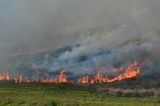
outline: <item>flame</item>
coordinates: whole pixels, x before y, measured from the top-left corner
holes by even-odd
[[[42,82],[48,83],[49,81],[47,72],[44,77],[44,81],[43,79]],[[38,80],[37,81],[38,83]]]
[[[85,84],[89,83],[89,76],[87,75],[83,76],[82,78],[78,79],[77,83],[80,83]]]
[[[0,81],[4,80],[9,81],[10,80],[10,76],[9,72],[7,72],[4,74],[0,73]]]
[[[67,76],[65,72],[65,70],[61,70],[59,74],[59,76],[58,74],[55,80],[56,83],[67,83],[68,81]]]
[[[140,74],[140,63],[138,61],[134,61],[133,63],[126,67],[122,67],[122,65],[119,69],[118,67],[116,71],[115,70],[115,68],[111,71],[115,72],[117,72],[117,70],[123,70],[123,73],[120,74],[110,79],[103,74],[105,71],[106,73],[107,68],[103,67],[99,70],[97,71],[95,75],[91,77],[88,75],[83,76],[77,80],[69,81],[64,69],[62,69],[58,75],[57,75],[55,79],[51,79],[51,80],[49,79],[48,74],[45,74],[44,78],[43,80],[39,78],[38,72],[37,74],[36,72],[35,80],[30,80],[26,77],[25,77],[22,75],[19,76],[19,77],[16,75],[14,75],[13,81],[14,79],[15,83],[31,82],[48,83],[69,83],[86,84],[93,84],[100,83],[98,84],[104,83],[108,83],[116,81],[120,81],[126,79],[132,78],[135,77]],[[0,72],[0,81],[3,80],[11,80],[11,78],[9,72],[7,72],[4,74]]]
[[[136,69],[138,70],[132,70],[123,74],[116,77],[110,80],[107,81],[109,82],[117,81],[121,81],[121,80],[135,77],[140,73],[140,69]]]
[[[134,63],[133,63],[126,68],[126,72],[120,75],[119,75],[116,77],[110,80],[107,81],[109,82],[117,81],[121,81],[121,80],[135,77],[140,73],[140,67],[139,69],[140,65],[138,61],[134,61]]]
[[[136,77],[140,72],[140,67],[139,69],[140,65],[138,61],[134,61],[132,64],[125,68],[126,67],[120,67],[119,69],[123,70],[122,69],[126,71],[124,73],[117,76],[111,79],[109,79],[101,74],[101,70],[97,71],[93,79],[91,79],[87,76],[85,76],[79,79],[78,82],[79,83],[84,84],[89,83],[93,84],[94,83],[107,83],[117,81],[122,81],[120,80]],[[113,69],[113,72],[115,72],[114,70],[116,69]]]
[[[95,76],[95,83],[102,83],[107,81],[109,79],[104,76],[98,71]]]
[[[9,72],[6,72],[5,76],[5,80],[10,80],[10,76]]]

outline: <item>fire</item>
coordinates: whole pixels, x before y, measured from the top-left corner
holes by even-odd
[[[109,82],[117,81],[121,81],[121,80],[135,77],[140,73],[140,69],[136,69],[138,70],[132,70],[125,73],[114,78],[110,80],[107,81]]]
[[[107,68],[102,68],[98,71],[97,71],[95,75],[91,77],[88,75],[83,76],[77,80],[69,81],[64,69],[62,69],[56,77],[55,79],[49,79],[49,78],[48,74],[45,74],[44,79],[40,79],[38,73],[36,73],[35,80],[30,80],[26,77],[25,77],[22,75],[19,76],[19,77],[16,75],[15,74],[13,79],[15,82],[16,83],[28,82],[29,83],[33,82],[44,83],[69,83],[86,84],[93,84],[100,83],[98,84],[104,83],[108,83],[116,81],[120,81],[126,79],[132,78],[135,77],[140,74],[140,63],[138,61],[134,61],[133,63],[126,67],[122,67],[118,68],[112,70],[114,72],[120,71],[122,73],[109,79],[109,78],[102,73],[106,72]],[[11,80],[11,78],[9,72],[7,72],[4,74],[0,72],[0,81],[4,80],[8,80],[7,81]]]
[[[10,80],[10,76],[9,72],[4,73],[6,74],[0,73],[0,81],[4,80],[9,81]]]
[[[109,82],[117,81],[121,81],[121,80],[135,77],[140,73],[140,67],[139,69],[140,65],[136,60],[135,62],[130,65],[126,68],[125,73],[122,74],[108,81]]]
[[[95,76],[95,80],[94,78],[95,81],[93,82],[98,83],[102,83],[107,81],[109,79],[104,76],[98,71]]]
[[[89,83],[89,76],[87,75],[83,76],[82,78],[78,79],[77,83],[80,83],[85,84]]]
[[[10,80],[10,77],[9,72],[6,72],[5,76],[5,80]]]
[[[43,80],[29,81],[27,82],[35,82],[48,83],[68,83],[69,82],[67,78],[67,76],[65,72],[65,70],[61,70],[59,74],[57,75],[55,79],[49,80],[48,75],[49,74],[45,74],[44,79]]]
[[[122,68],[125,72],[124,73],[114,77],[115,78],[109,79],[101,74],[101,70],[97,71],[94,77],[92,78],[87,77],[89,76],[85,76],[79,79],[78,82],[79,83],[84,84],[89,83],[93,84],[94,83],[107,83],[117,81],[122,81],[120,80],[136,77],[140,72],[140,65],[137,61],[133,61],[135,62],[133,63],[127,67],[125,67],[127,68],[123,67],[118,68],[122,70]],[[113,72],[115,72],[114,70],[116,69],[113,69]]]
[[[46,73],[44,77],[44,80],[42,82],[48,83],[49,81],[48,74]],[[37,83],[39,80],[38,78]]]
[[[68,81],[67,76],[65,72],[65,70],[61,70],[58,76],[56,77],[55,82],[58,83],[67,83]]]
[[[91,84],[96,83],[103,83],[107,81],[109,79],[104,76],[98,71],[95,75],[93,79],[91,77],[90,79],[88,75],[84,76],[78,80],[78,83],[86,84],[91,83]]]

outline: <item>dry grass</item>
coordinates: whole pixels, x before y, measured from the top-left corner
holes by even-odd
[[[147,96],[151,97],[156,96],[160,96],[160,89],[153,89],[155,88],[149,89],[129,89],[115,88],[100,88],[99,87],[98,92],[104,92],[109,95],[119,96],[134,97],[147,97]]]

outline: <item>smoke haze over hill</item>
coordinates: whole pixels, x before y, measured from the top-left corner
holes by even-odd
[[[157,64],[159,64],[160,55],[160,46],[159,48],[160,40],[160,0],[92,0],[87,0],[83,1],[77,0],[46,0],[32,1],[24,0],[18,1],[4,0],[0,2],[0,49],[1,53],[0,55],[1,61],[13,54],[15,54],[18,52],[28,52],[35,51],[43,49],[50,49],[55,50],[58,48],[62,48],[71,45],[81,44],[78,46],[74,47],[70,50],[68,50],[61,54],[55,59],[52,60],[52,64],[48,65],[44,65],[50,70],[54,70],[63,67],[79,66],[80,64],[77,62],[73,61],[73,59],[82,60],[86,61],[80,65],[94,68],[108,64],[123,63],[121,62],[131,61],[135,59],[140,59],[144,61],[150,59],[154,64],[154,70],[159,70],[160,68]],[[63,63],[66,59],[67,64]],[[96,54],[100,52],[103,54]],[[85,56],[87,60],[85,60]]]

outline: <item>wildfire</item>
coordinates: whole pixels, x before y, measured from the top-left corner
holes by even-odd
[[[120,81],[124,79],[132,78],[137,76],[140,72],[140,69],[136,69],[138,70],[132,70],[123,74],[116,77],[110,80],[107,81],[109,82],[118,81],[116,80]]]
[[[115,78],[109,79],[105,76],[103,76],[101,72],[102,72],[101,70],[97,71],[94,77],[93,78],[89,78],[89,76],[85,76],[80,78],[78,81],[78,83],[84,84],[91,83],[91,84],[96,83],[107,83],[117,81],[122,81],[120,80],[136,77],[140,72],[140,64],[136,61],[127,67],[126,68],[124,67],[117,68],[117,69],[116,73],[119,69],[119,71],[122,71],[123,68],[124,72],[124,73],[114,77]],[[114,70],[116,69],[113,69],[113,72],[115,72]]]
[[[4,73],[6,74],[0,73],[0,81],[3,80],[8,80],[6,81],[10,80],[10,76],[9,72]]]
[[[67,83],[68,82],[67,75],[66,75],[64,70],[61,70],[59,75],[56,77],[55,82],[58,83]]]
[[[140,64],[136,61],[130,65],[125,69],[125,73],[122,74],[112,79],[108,80],[108,82],[111,82],[119,80],[120,81],[124,79],[136,77],[140,72]]]
[[[56,77],[55,79],[49,79],[48,74],[45,74],[44,79],[40,79],[38,74],[36,74],[35,80],[28,80],[28,78],[23,76],[24,75],[20,75],[19,77],[16,75],[15,74],[13,79],[15,82],[16,83],[29,82],[27,83],[31,82],[48,83],[69,83],[86,84],[103,83],[107,83],[116,81],[120,81],[124,79],[127,79],[135,77],[140,73],[140,63],[138,61],[134,61],[133,63],[126,67],[124,67],[116,68],[116,71],[115,70],[114,68],[113,71],[114,72],[120,71],[121,73],[123,69],[123,73],[120,74],[109,79],[109,78],[103,75],[103,74],[105,71],[104,72],[104,68],[103,68],[98,71],[97,71],[95,75],[91,77],[88,75],[83,76],[77,80],[72,81],[68,80],[68,78],[66,74],[64,69],[60,71],[60,72]],[[4,74],[0,72],[0,81],[4,80],[8,81],[11,80],[9,72],[7,72]],[[106,71],[106,68],[105,69]]]
[[[78,79],[77,83],[81,83],[84,84],[90,83],[89,78],[89,76],[87,75],[83,76],[82,78]]]

